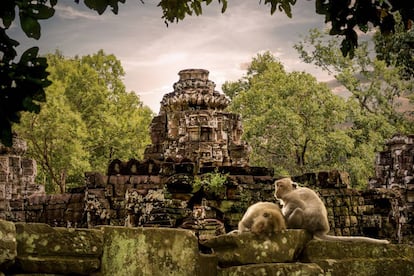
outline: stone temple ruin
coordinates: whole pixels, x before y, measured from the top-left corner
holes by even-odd
[[[201,239],[222,234],[234,229],[248,206],[258,201],[274,201],[273,192],[274,175],[272,169],[250,166],[248,161],[249,147],[241,138],[243,131],[240,116],[225,111],[229,101],[225,96],[214,90],[215,85],[208,77],[208,71],[199,68],[179,71],[179,80],[173,85],[174,91],[163,96],[159,114],[153,119],[150,131],[152,144],[146,148],[143,160],[112,160],[106,175],[95,172],[85,172],[85,185],[71,190],[64,194],[47,195],[41,185],[35,184],[36,164],[34,160],[24,158],[25,143],[16,137],[12,148],[0,147],[0,219],[18,222],[40,222],[55,226],[89,228],[98,225],[161,227],[191,229]],[[339,171],[316,172],[294,177],[294,180],[318,191],[327,207],[332,235],[361,235],[388,239],[394,242],[413,242],[412,197],[413,138],[398,136],[390,140],[387,145],[388,149],[380,153],[377,162],[377,176],[370,189],[363,191],[351,189],[348,174]]]
[[[179,71],[180,80],[173,85],[174,91],[165,95],[161,102],[160,114],[154,118],[151,125],[151,145],[146,148],[144,159],[164,160],[168,159],[178,161],[185,159],[195,163],[197,167],[210,166],[247,166],[249,152],[247,144],[241,140],[243,131],[240,115],[230,113],[223,111],[229,105],[229,99],[215,90],[215,84],[208,77],[209,71],[201,69],[191,69]]]
[[[362,191],[350,188],[349,174],[340,171],[313,172],[293,177],[294,180],[317,191],[326,205],[332,235],[359,235],[387,239],[397,244],[382,246],[371,244],[325,242],[314,240],[304,230],[290,230],[279,234],[274,241],[252,238],[252,233],[238,236],[222,235],[235,228],[249,205],[259,201],[275,201],[273,195],[275,178],[271,169],[248,165],[249,146],[241,140],[243,130],[240,116],[226,111],[229,100],[223,95],[214,90],[215,84],[208,79],[208,71],[199,68],[179,71],[180,80],[174,84],[174,91],[164,96],[159,114],[153,119],[150,130],[152,144],[146,148],[143,160],[114,160],[109,164],[107,173],[86,172],[84,185],[62,194],[47,195],[42,185],[35,184],[36,161],[23,157],[26,150],[26,143],[16,136],[11,149],[0,145],[0,275],[39,275],[44,272],[50,275],[219,275],[257,275],[257,271],[274,275],[414,275],[414,249],[407,244],[413,244],[414,141],[412,136],[396,136],[386,143],[386,149],[378,154],[376,166],[376,178],[371,181],[369,189]]]

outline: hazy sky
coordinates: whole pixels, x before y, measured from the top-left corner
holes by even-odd
[[[310,28],[324,28],[324,18],[315,13],[314,1],[298,1],[294,8],[292,20],[279,11],[270,16],[270,7],[259,3],[259,0],[229,0],[227,11],[221,15],[221,7],[214,3],[204,8],[203,15],[188,17],[178,23],[172,23],[167,27],[161,18],[162,10],[156,6],[159,1],[146,0],[144,5],[138,0],[128,0],[127,4],[121,5],[117,16],[108,10],[101,16],[81,4],[77,5],[72,1],[59,1],[53,18],[42,22],[42,35],[40,40],[26,39],[18,26],[14,25],[8,33],[14,38],[21,42],[20,50],[22,51],[32,46],[39,46],[42,55],[59,49],[66,56],[93,54],[102,49],[108,54],[113,54],[120,60],[126,72],[124,82],[128,90],[138,93],[142,101],[158,114],[159,103],[165,93],[171,92],[173,83],[178,81],[178,71],[190,68],[202,68],[210,71],[210,79],[216,83],[216,90],[221,91],[221,86],[225,80],[235,81],[244,75],[246,65],[257,53],[269,50],[283,63],[287,71],[305,71],[311,73],[321,81],[328,81],[331,77],[312,66],[301,62],[296,51],[292,48]]]

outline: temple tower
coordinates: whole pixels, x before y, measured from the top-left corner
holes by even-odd
[[[164,95],[161,104],[159,115],[153,119],[150,130],[152,144],[146,148],[144,157],[149,159],[162,160],[171,159],[175,161],[187,160],[196,163],[199,167],[208,166],[248,166],[249,146],[241,140],[243,130],[240,116],[224,111],[230,101],[226,96],[214,90],[216,84],[208,79],[209,71],[202,69],[187,69],[179,72],[179,81],[173,84],[174,91]]]

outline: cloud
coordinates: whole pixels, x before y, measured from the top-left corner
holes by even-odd
[[[284,13],[276,11],[274,15],[270,15],[270,7],[255,1],[232,1],[223,15],[220,6],[216,1],[205,7],[201,16],[190,16],[177,23],[172,23],[167,27],[161,18],[162,12],[156,3],[127,1],[127,3],[119,6],[119,12],[116,16],[109,10],[100,15],[80,4],[70,3],[58,4],[56,14],[53,18],[42,23],[42,38],[34,43],[40,47],[42,54],[59,49],[67,56],[92,54],[102,49],[109,54],[114,54],[121,62],[126,72],[125,83],[128,90],[137,92],[143,101],[156,113],[159,109],[159,103],[165,93],[171,92],[173,83],[178,81],[178,72],[183,69],[192,68],[203,68],[210,71],[210,79],[216,83],[216,90],[221,90],[221,84],[228,80],[234,81],[242,77],[245,73],[246,66],[257,53],[267,50],[272,51],[280,60],[288,71],[295,70],[305,70],[326,79],[317,69],[301,62],[292,46],[300,39],[299,34],[306,34],[309,28],[323,26],[323,17],[316,15],[313,1],[298,1],[293,9],[293,19],[288,18]],[[29,44],[27,40],[18,38],[22,43],[23,50]]]
[[[55,6],[56,14],[60,18],[74,20],[79,19],[98,20],[102,22],[103,18],[97,14],[93,14],[90,10],[88,11],[83,11],[78,8],[66,5],[59,2],[59,4]]]

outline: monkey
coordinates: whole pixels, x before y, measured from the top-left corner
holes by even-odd
[[[249,207],[238,224],[238,228],[237,233],[247,232],[251,232],[258,235],[269,236],[286,229],[286,225],[285,220],[281,212],[279,205],[275,203],[267,202],[259,202],[249,206]],[[229,232],[234,233],[235,231]]]
[[[314,190],[304,187],[295,187],[293,181],[289,178],[283,178],[275,181],[275,192],[274,196],[283,204],[282,211],[286,221],[287,227],[292,229],[304,229],[310,232],[315,239],[330,241],[336,241],[357,242],[355,241],[383,244],[389,244],[389,241],[357,236],[348,237],[327,235],[330,229],[328,220],[326,207]]]

